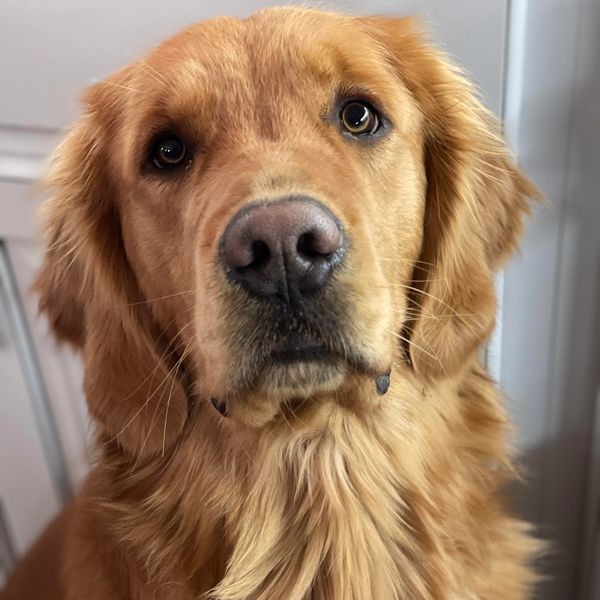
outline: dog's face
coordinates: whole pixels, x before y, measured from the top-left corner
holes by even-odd
[[[127,86],[136,89],[123,108],[120,127],[115,133],[113,160],[122,182],[116,195],[125,249],[145,299],[165,298],[153,305],[157,322],[173,336],[180,332],[187,359],[194,365],[198,394],[224,404],[233,417],[251,400],[274,410],[281,400],[298,401],[335,390],[359,373],[374,379],[390,371],[408,297],[399,284],[409,282],[421,244],[424,201],[424,172],[420,116],[410,95],[367,32],[330,17],[320,17],[308,31],[287,14],[274,20],[268,13],[245,22],[230,20],[202,23],[170,41],[129,73]]]
[[[301,410],[330,402],[347,403],[353,410],[370,411],[387,390],[390,372],[428,378],[452,376],[489,333],[493,320],[492,270],[512,246],[530,186],[512,166],[469,86],[413,33],[411,22],[353,18],[298,9],[265,10],[246,20],[220,19],[195,25],[161,45],[145,59],[92,88],[85,97],[88,111],[59,152],[52,180],[59,193],[49,205],[51,246],[37,286],[58,334],[83,348],[86,365],[86,389],[92,415],[130,451],[156,451],[178,437],[197,405],[217,407],[234,421],[258,428],[277,418],[282,410]]]

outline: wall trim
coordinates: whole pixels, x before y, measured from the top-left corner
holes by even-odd
[[[59,498],[66,504],[71,496],[71,486],[63,452],[38,359],[35,353],[28,322],[18,294],[16,281],[10,265],[8,254],[4,243],[0,242],[0,289],[2,302],[10,325],[26,385],[29,393],[31,403],[37,422],[37,426],[48,467]]]
[[[57,129],[50,129],[9,125],[0,123],[0,181],[23,183],[31,183],[39,179],[42,174],[49,156],[59,139],[61,132]]]

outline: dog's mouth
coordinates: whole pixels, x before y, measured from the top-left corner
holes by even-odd
[[[262,372],[258,376],[257,384],[263,390],[273,395],[279,394],[286,399],[299,394],[306,396],[325,389],[332,390],[339,385],[349,368],[348,357],[343,355],[336,340],[330,340],[297,332],[292,332],[276,341],[263,362]]]
[[[274,345],[271,355],[272,364],[291,364],[299,362],[313,362],[330,361],[336,358],[331,352],[324,341],[310,338],[309,336],[302,334],[292,334],[276,342]]]
[[[308,406],[311,398],[323,396],[340,388],[349,374],[358,374],[372,379],[374,388],[379,396],[387,392],[390,382],[390,371],[374,365],[353,345],[339,335],[333,338],[311,333],[293,327],[284,334],[273,336],[270,344],[265,343],[255,351],[247,361],[240,361],[240,370],[242,377],[236,387],[259,403],[268,398],[278,404],[284,404],[289,408],[297,405]],[[240,393],[236,392],[219,398],[211,398],[212,406],[225,417],[231,416],[231,402],[239,403]]]
[[[365,378],[372,380],[373,391],[382,396],[389,386],[389,367],[392,357],[380,356],[373,347],[363,341],[364,332],[355,322],[355,316],[342,289],[329,287],[320,294],[301,303],[289,304],[272,302],[268,303],[235,293],[235,288],[229,290],[224,318],[228,326],[226,332],[229,367],[226,378],[211,387],[211,403],[224,416],[245,415],[239,419],[250,421],[255,413],[275,413],[285,406],[300,404],[308,407],[315,402],[342,401],[339,393],[351,381],[356,382]]]
[[[300,333],[292,333],[276,340],[268,352],[264,352],[261,359],[255,354],[252,368],[248,370],[245,381],[245,388],[249,390],[250,395],[259,396],[264,395],[277,402],[284,403],[289,407],[299,402],[304,403],[306,399],[319,392],[332,391],[340,385],[349,368],[347,362],[335,348],[333,343]],[[230,417],[231,399],[211,398],[212,405],[224,417]]]

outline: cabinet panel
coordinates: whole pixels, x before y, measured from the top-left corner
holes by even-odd
[[[4,523],[7,531],[6,537],[10,538],[16,552],[20,553],[33,542],[40,530],[59,508],[60,503],[56,488],[46,458],[29,392],[23,374],[12,329],[10,325],[6,303],[6,281],[0,280],[2,290],[0,305],[0,499]]]
[[[37,298],[31,291],[32,282],[41,263],[43,249],[40,242],[28,240],[12,240],[6,243],[7,252],[12,268],[18,292],[29,328],[33,350],[41,359],[39,366],[59,437],[69,484],[72,489],[77,489],[87,472],[90,458],[88,437],[91,433],[83,393],[83,372],[80,358],[66,345],[58,345],[51,334],[46,318],[38,314],[37,305]]]

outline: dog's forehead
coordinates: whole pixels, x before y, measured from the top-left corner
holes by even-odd
[[[395,130],[402,131],[418,122],[409,92],[396,71],[389,54],[360,18],[300,9],[267,9],[245,20],[224,17],[198,23],[167,40],[131,69],[132,79],[126,83],[137,93],[129,94],[126,109],[130,142],[134,147],[139,132],[160,127],[174,128],[201,142],[204,148],[256,140],[306,139],[324,132],[320,125],[335,112],[336,102],[346,97],[361,96],[378,106],[384,114],[395,115]]]
[[[146,63],[161,76],[159,82],[147,68],[141,71],[150,86],[160,85],[162,80],[168,81],[180,98],[205,94],[233,93],[239,96],[262,90],[301,88],[306,91],[311,82],[326,86],[342,80],[386,79],[386,66],[379,49],[360,26],[357,20],[349,17],[300,9],[268,9],[260,12],[247,19],[220,18],[201,22],[187,29],[165,42],[148,57]]]

